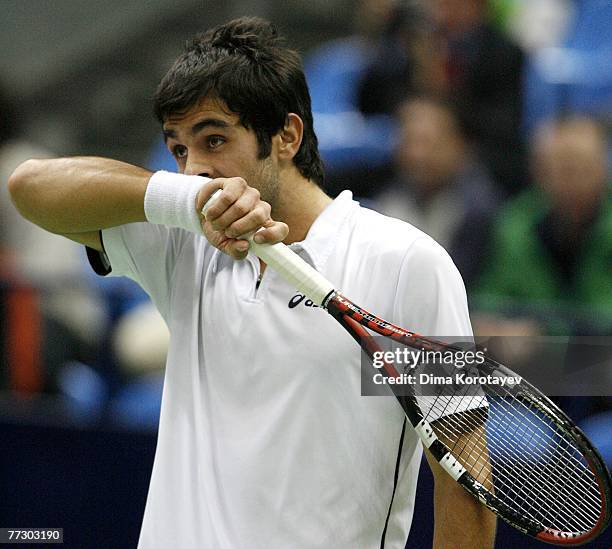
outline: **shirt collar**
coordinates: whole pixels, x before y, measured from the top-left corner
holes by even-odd
[[[332,203],[327,206],[315,220],[303,241],[292,243],[290,248],[312,264],[319,271],[323,269],[327,261],[340,237],[343,228],[346,222],[359,207],[359,203],[353,200],[352,191],[345,190],[338,195]]]

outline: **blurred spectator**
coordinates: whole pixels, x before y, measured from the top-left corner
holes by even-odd
[[[424,68],[414,61],[420,57],[423,46],[427,44],[431,29],[421,10],[403,3],[395,3],[393,10],[389,12],[384,22],[384,27],[372,38],[369,45],[370,59],[357,85],[357,104],[359,111],[366,115],[384,114],[395,115],[398,107],[409,96],[419,92],[424,75],[418,71]],[[364,2],[363,11],[373,10],[374,3]],[[363,14],[358,14],[358,21],[363,21]],[[433,74],[426,75],[432,79]]]
[[[543,124],[535,134],[532,149],[532,166],[537,188],[530,189],[507,205],[495,228],[493,251],[479,285],[480,303],[484,308],[510,308],[539,319],[548,333],[589,335],[609,333],[612,323],[612,207],[607,166],[607,141],[603,128],[592,119],[573,117]],[[498,332],[490,322],[485,329],[488,335]]]
[[[397,176],[390,186],[375,198],[375,207],[384,213],[411,223],[430,235],[447,249],[460,271],[468,288],[479,274],[490,227],[500,199],[494,184],[483,167],[471,151],[457,119],[449,105],[433,99],[420,98],[408,100],[400,110],[401,133],[396,155]]]
[[[523,188],[527,182],[524,145],[521,132],[523,52],[490,22],[486,0],[429,0],[423,3],[434,29],[429,50],[425,48],[417,62],[424,66],[432,63],[434,67],[422,72],[426,76],[419,83],[424,89],[442,94],[457,104],[459,115],[465,125],[468,136],[476,145],[480,156],[494,178],[509,195]]]

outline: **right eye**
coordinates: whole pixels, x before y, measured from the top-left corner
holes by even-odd
[[[175,158],[185,158],[187,155],[187,148],[183,145],[175,145],[172,149],[172,153]]]

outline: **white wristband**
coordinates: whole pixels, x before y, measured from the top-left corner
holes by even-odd
[[[202,234],[200,213],[196,210],[196,197],[201,187],[211,179],[199,176],[191,176],[164,171],[157,171],[149,180],[144,199],[144,207],[146,219],[151,223],[182,228],[197,234]]]

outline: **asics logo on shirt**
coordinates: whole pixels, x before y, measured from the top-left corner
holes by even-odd
[[[306,296],[300,293],[296,293],[289,301],[288,304],[288,308],[292,309],[303,303],[305,307],[310,307],[319,308],[312,300],[306,298]]]

